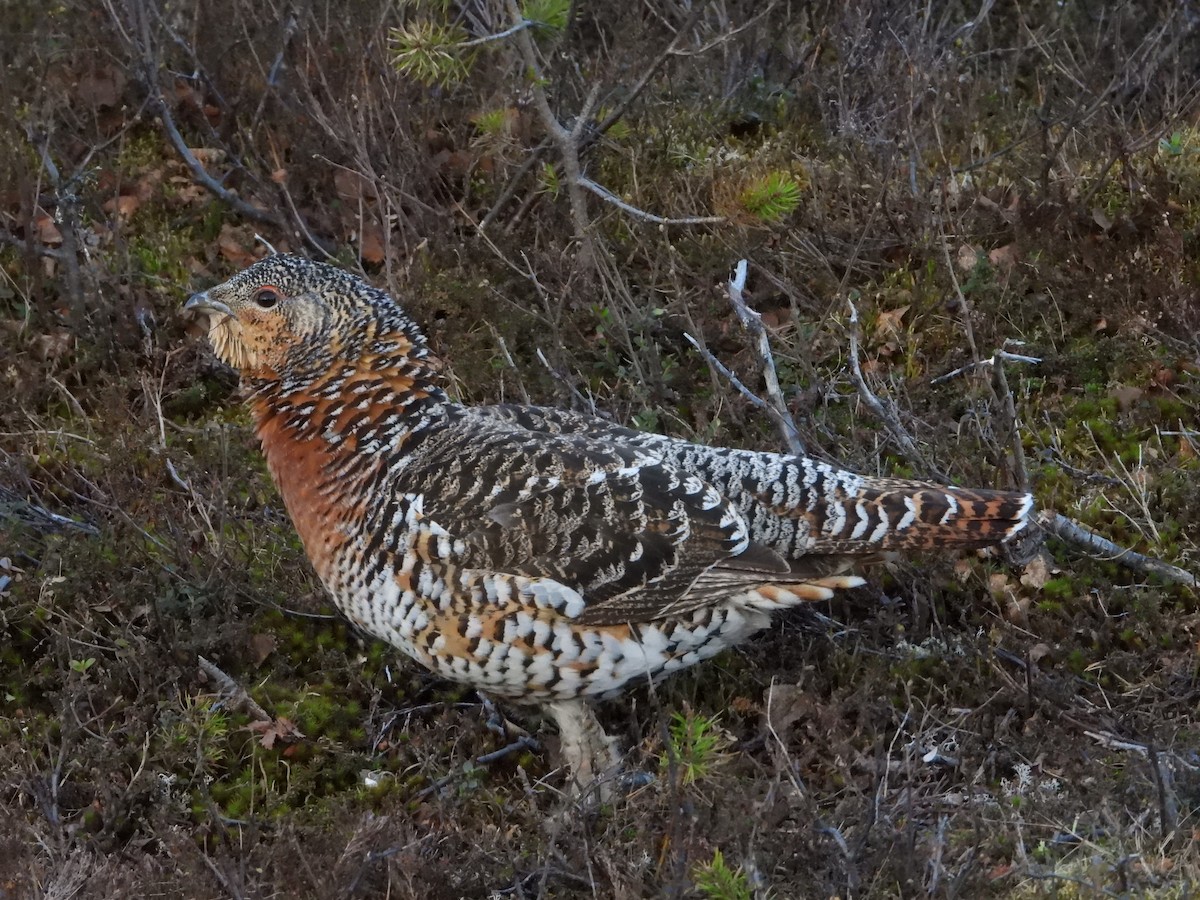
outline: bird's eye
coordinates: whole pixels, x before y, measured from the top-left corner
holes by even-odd
[[[266,287],[258,290],[254,296],[254,301],[260,308],[269,309],[277,305],[280,299],[279,293],[273,288]]]

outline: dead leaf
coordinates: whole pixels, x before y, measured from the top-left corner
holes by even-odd
[[[225,259],[238,265],[245,267],[258,260],[243,244],[234,226],[227,223],[222,226],[218,239],[218,247],[221,254]]]
[[[285,717],[279,717],[272,721],[259,721],[253,722],[246,726],[249,731],[260,734],[259,743],[267,750],[273,749],[276,742],[281,741],[289,742],[306,737],[295,725],[291,720]]]
[[[762,713],[762,708],[760,704],[743,695],[739,695],[732,698],[729,703],[729,708],[736,713],[740,715],[753,715]]]
[[[910,308],[910,305],[905,305],[893,310],[880,311],[875,326],[875,337],[880,337],[900,334],[903,317]]]
[[[971,576],[973,569],[971,562],[966,557],[959,557],[954,564],[954,570],[955,576],[960,583],[965,583]]]
[[[1102,229],[1106,231],[1110,230],[1114,224],[1112,218],[1102,209],[1096,206],[1091,212],[1093,221]]]
[[[1052,653],[1052,648],[1046,643],[1040,642],[1029,650],[1028,657],[1030,662],[1035,665],[1042,659],[1048,656]]]
[[[62,331],[38,335],[33,342],[35,352],[39,358],[45,361],[57,361],[70,353],[73,348],[73,335],[69,332]]]
[[[103,206],[104,210],[110,213],[115,213],[121,220],[128,220],[140,207],[142,201],[135,194],[121,194],[106,201]]]
[[[276,637],[270,633],[258,633],[251,636],[249,640],[250,648],[253,655],[255,667],[259,667],[270,655],[275,650],[277,643]]]
[[[1173,369],[1163,366],[1155,369],[1152,380],[1155,385],[1166,388],[1171,387],[1177,381],[1177,374]]]
[[[877,347],[876,354],[878,359],[889,359],[899,353],[900,349],[900,345],[895,341],[888,341]]]
[[[382,228],[373,222],[364,226],[360,240],[360,257],[365,263],[380,264],[385,258],[385,238]]]
[[[988,588],[993,597],[1011,600],[1015,600],[1016,596],[1016,591],[1009,578],[1005,573],[994,573],[988,577]]]
[[[181,186],[177,191],[176,196],[184,202],[193,204],[202,202],[205,203],[209,202],[210,195],[206,188],[196,184],[191,183]]]
[[[1039,591],[1050,578],[1050,561],[1044,553],[1040,553],[1026,565],[1020,578],[1020,583],[1025,586]]]
[[[1007,877],[1013,872],[1015,866],[1010,863],[1000,863],[991,868],[988,872],[985,877],[992,881]]]
[[[1031,598],[1027,597],[1018,597],[1011,600],[1005,606],[1004,613],[1006,620],[1013,624],[1023,627],[1028,626],[1028,611],[1032,604]]]
[[[222,163],[227,157],[227,152],[219,148],[189,148],[191,153],[200,163],[206,167]]]
[[[763,724],[782,738],[787,735],[794,723],[803,718],[811,718],[815,712],[815,703],[809,692],[795,685],[775,684],[765,692],[764,700],[766,707]]]
[[[94,109],[117,106],[127,79],[124,74],[117,66],[110,65],[84,74],[76,83],[75,94],[77,99]]]
[[[373,185],[366,177],[355,171],[343,168],[336,171],[334,175],[334,186],[339,197],[348,203],[356,205],[366,200],[374,200],[377,196]]]
[[[969,272],[973,270],[977,263],[979,256],[979,251],[969,245],[964,244],[958,249],[956,261],[960,269],[965,272]]]
[[[1002,247],[996,248],[990,251],[988,255],[989,262],[995,267],[1001,269],[1010,269],[1016,264],[1019,259],[1019,254],[1018,249],[1015,243],[1011,243]]]
[[[1117,401],[1118,409],[1122,412],[1126,412],[1142,397],[1144,393],[1143,389],[1134,386],[1122,385],[1121,384],[1109,391],[1109,396]]]
[[[35,232],[39,241],[46,246],[56,247],[62,244],[63,240],[62,235],[52,217],[43,212],[36,215],[34,221]]]
[[[792,310],[788,307],[779,307],[777,308],[764,310],[760,314],[763,325],[769,329],[778,329],[791,320],[792,316]]]

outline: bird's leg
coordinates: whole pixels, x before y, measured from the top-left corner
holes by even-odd
[[[578,786],[586,786],[595,779],[608,773],[618,765],[620,757],[616,739],[606,734],[590,705],[581,699],[553,702],[546,707],[557,723],[561,738],[561,750],[564,761],[571,772]]]

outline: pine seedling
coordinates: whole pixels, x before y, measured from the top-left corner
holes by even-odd
[[[697,891],[708,900],[753,900],[753,891],[748,877],[741,867],[732,870],[724,860],[722,852],[717,848],[711,862],[698,865],[693,871],[693,879]]]
[[[788,172],[774,171],[766,174],[752,183],[744,189],[740,197],[741,205],[751,214],[765,223],[776,223],[793,212],[799,205],[803,188],[799,180]]]
[[[468,34],[460,27],[427,20],[416,20],[408,24],[390,29],[389,40],[392,50],[392,63],[397,71],[427,86],[449,87],[462,81],[469,72],[472,52],[464,46]]]
[[[689,785],[708,778],[716,766],[724,757],[724,749],[729,743],[729,738],[718,724],[718,716],[707,717],[691,713],[674,712],[668,731],[669,747],[661,761],[661,769],[668,769],[673,762],[680,767],[683,785]]]

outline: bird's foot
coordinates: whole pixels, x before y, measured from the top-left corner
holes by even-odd
[[[530,733],[504,716],[490,697],[480,691],[479,696],[481,704],[486,715],[485,726],[489,730],[503,738],[510,741],[520,739],[531,738]]]

